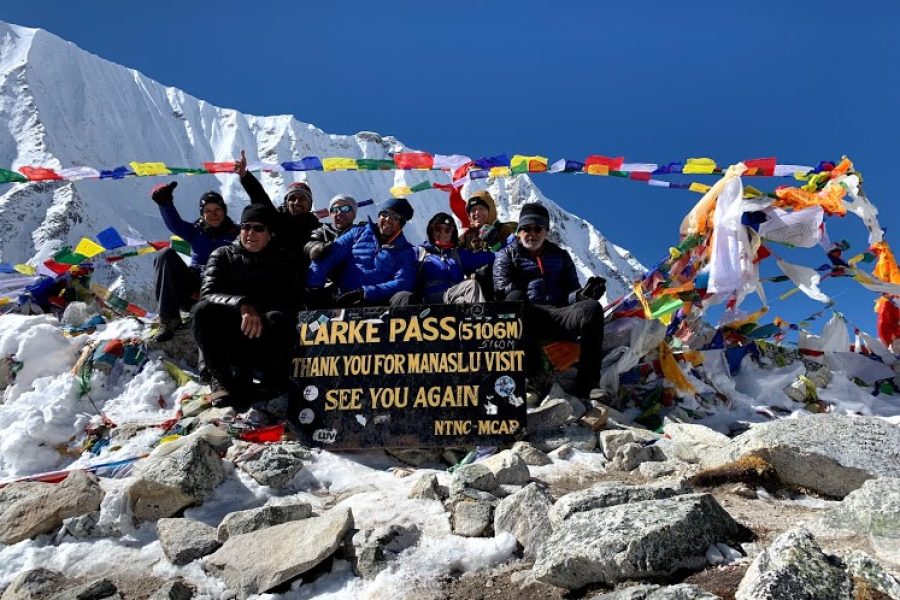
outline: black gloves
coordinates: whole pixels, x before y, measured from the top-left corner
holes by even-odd
[[[346,292],[337,296],[335,300],[336,307],[350,307],[361,306],[365,300],[365,296],[362,289],[358,289],[352,291]]]
[[[170,204],[174,201],[173,191],[177,185],[177,181],[174,181],[167,184],[160,184],[154,187],[151,192],[151,198],[158,204]]]
[[[602,297],[606,290],[606,282],[605,278],[598,276],[593,276],[588,279],[584,287],[576,292],[576,300],[580,300],[591,299],[598,300]]]
[[[317,261],[325,259],[331,251],[333,244],[332,242],[326,242],[317,247],[310,252],[310,258]]]

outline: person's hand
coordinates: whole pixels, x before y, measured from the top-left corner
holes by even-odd
[[[316,261],[320,261],[325,259],[331,251],[333,246],[333,242],[327,242],[320,246],[310,253],[310,258]]]
[[[240,158],[234,161],[234,172],[238,174],[240,177],[244,177],[247,172],[247,161],[245,151],[241,149]]]
[[[362,289],[358,289],[352,291],[346,292],[337,296],[335,300],[336,305],[340,307],[353,307],[362,305],[365,299],[365,295]]]
[[[262,335],[263,325],[262,318],[253,306],[245,304],[240,307],[241,318],[241,332],[249,338],[258,338]]]
[[[152,189],[151,194],[152,200],[158,204],[171,204],[174,200],[173,192],[177,185],[177,181],[173,181],[167,184],[159,184]]]
[[[602,297],[606,290],[606,281],[603,277],[593,276],[588,279],[585,286],[576,292],[576,299],[579,300],[591,299],[598,300]]]

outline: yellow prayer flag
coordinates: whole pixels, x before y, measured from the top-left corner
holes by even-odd
[[[322,159],[323,171],[352,170],[358,170],[357,159],[341,157],[331,157]]]
[[[516,154],[511,158],[510,162],[510,166],[511,170],[516,171],[527,171],[528,165],[529,160],[534,157]]]
[[[167,175],[171,173],[164,163],[160,162],[148,162],[144,163],[132,162],[129,164],[137,176],[154,176]]]
[[[502,166],[500,167],[494,167],[490,169],[489,174],[490,177],[505,177],[511,175],[511,171],[509,167]]]
[[[158,250],[152,246],[146,246],[138,249],[137,252],[138,255],[142,255],[156,252]]]
[[[412,194],[412,189],[408,186],[392,186],[389,191],[393,197],[400,198],[408,196]]]
[[[864,258],[865,258],[865,253],[861,253],[854,256],[847,261],[848,265],[854,266]]]
[[[16,271],[24,275],[32,276],[36,274],[36,268],[33,266],[25,264],[17,264],[13,266]]]
[[[647,301],[644,297],[644,293],[641,280],[634,285],[634,291],[636,297],[643,307],[645,318],[649,319],[652,312],[649,305]]]
[[[11,298],[5,297],[0,297],[0,306],[2,306],[11,302],[12,300]]]
[[[664,376],[667,380],[674,384],[677,389],[692,394],[697,394],[696,390],[690,382],[688,381],[678,365],[670,349],[664,340],[659,347],[659,352],[660,366]]]
[[[600,175],[605,176],[609,174],[609,169],[608,165],[600,164],[591,164],[586,167],[587,173],[593,175]]]
[[[710,174],[714,172],[717,166],[714,160],[707,158],[688,158],[681,172],[687,174]]]
[[[751,199],[761,197],[764,195],[762,191],[752,186],[748,185],[744,187],[743,198],[747,199]]]
[[[89,258],[91,258],[105,251],[107,249],[87,238],[82,238],[79,242],[74,251],[76,254],[80,254]]]
[[[704,184],[697,182],[692,182],[690,185],[689,190],[695,192],[700,193],[704,193],[704,194],[710,190],[712,186]]]

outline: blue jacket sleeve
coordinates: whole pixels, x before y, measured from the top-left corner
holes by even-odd
[[[329,253],[327,253],[324,259],[311,261],[307,284],[311,288],[320,288],[324,287],[328,276],[334,268],[340,265],[352,255],[352,248],[358,237],[360,232],[352,230],[337,238],[334,242]]]
[[[382,283],[362,286],[366,300],[372,302],[387,300],[394,294],[401,291],[413,291],[415,287],[416,277],[418,269],[417,262],[417,251],[411,246],[399,252],[398,261],[400,263],[392,280]]]
[[[464,274],[470,274],[474,272],[479,268],[493,263],[496,255],[492,252],[473,252],[463,248],[458,250],[461,264]]]
[[[164,223],[169,231],[187,241],[188,243],[193,244],[199,232],[193,224],[183,220],[179,214],[173,203],[164,203],[158,205]]]

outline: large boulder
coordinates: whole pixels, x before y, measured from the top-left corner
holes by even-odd
[[[572,405],[564,399],[560,398],[547,398],[538,407],[527,410],[527,425],[528,431],[532,433],[547,430],[556,429],[566,424],[573,413]]]
[[[739,586],[735,596],[736,600],[782,600],[790,598],[824,600],[848,600],[852,599],[853,585],[847,573],[824,553],[807,530],[798,527],[784,533],[754,559]]]
[[[479,463],[485,466],[493,473],[498,484],[525,485],[530,479],[530,472],[528,466],[520,456],[510,450],[505,450],[479,461]]]
[[[295,578],[313,568],[334,553],[340,545],[346,533],[353,525],[353,518],[350,509],[335,509],[322,516],[290,522],[254,532],[232,537],[217,551],[205,559],[204,566],[211,573],[220,578],[242,599],[254,594],[260,594]]]
[[[861,551],[853,551],[845,559],[847,570],[852,578],[863,583],[867,587],[872,588],[885,595],[892,600],[900,600],[900,578],[890,573],[880,564],[871,557]]]
[[[649,430],[633,428],[615,429],[601,431],[598,435],[600,447],[602,452],[607,459],[612,460],[621,446],[634,443],[642,445],[649,445],[660,439],[659,435]]]
[[[0,489],[0,543],[11,544],[59,529],[65,519],[98,510],[105,494],[99,485],[95,475],[82,471],[73,471],[59,484],[32,482],[24,482],[14,483]]]
[[[84,584],[69,588],[50,597],[50,600],[101,600],[105,599],[116,600],[124,600],[114,583],[109,578],[100,578]]]
[[[67,579],[60,573],[46,569],[39,568],[19,573],[12,581],[0,597],[0,600],[41,600],[49,597],[63,588]]]
[[[134,517],[142,521],[152,521],[174,515],[183,509],[200,503],[224,480],[225,474],[222,462],[213,446],[204,439],[197,437],[172,453],[151,460],[143,467],[140,473],[127,489]]]
[[[494,511],[497,500],[494,496],[486,492],[475,490],[465,490],[453,495],[446,503],[449,507],[451,524],[453,533],[465,537],[478,537],[490,535]]]
[[[534,570],[537,580],[574,590],[593,583],[612,584],[624,580],[668,577],[681,569],[700,569],[706,566],[705,552],[711,543],[746,538],[745,530],[708,494],[686,494],[664,499],[629,503],[574,514],[561,523],[538,549]]]
[[[225,542],[231,537],[248,533],[284,523],[309,518],[313,510],[309,503],[298,502],[293,504],[277,505],[270,505],[248,510],[233,512],[226,515],[218,527],[217,536],[218,541]]]
[[[592,487],[576,491],[563,496],[556,501],[548,513],[548,520],[554,528],[559,526],[568,518],[575,514],[628,503],[652,500],[658,500],[692,492],[691,488],[682,481],[672,483],[659,483],[643,486],[628,485],[616,482],[605,482],[596,484]]]
[[[866,481],[860,488],[850,493],[836,506],[826,512],[823,518],[824,522],[834,528],[851,530],[859,533],[871,535],[875,537],[893,539],[900,547],[900,477],[884,477]]]
[[[589,600],[721,600],[721,598],[696,586],[688,584],[680,584],[672,586],[662,587],[658,585],[644,584],[594,596]]]
[[[204,523],[186,518],[164,518],[157,521],[157,531],[163,552],[170,562],[179,566],[184,565],[209,554],[217,550],[222,545],[216,538],[216,529]]]
[[[573,424],[564,426],[560,429],[546,430],[529,433],[527,437],[528,441],[543,452],[552,452],[567,444],[576,450],[583,452],[592,452],[597,446],[597,434],[586,428]]]
[[[691,423],[684,423],[666,422],[663,427],[666,437],[657,442],[657,446],[665,455],[667,459],[680,461],[701,466],[711,466],[721,463],[729,454],[731,439],[727,436],[705,426]]]
[[[552,530],[548,515],[549,511],[553,504],[553,499],[546,488],[536,483],[531,483],[519,491],[503,499],[497,504],[494,514],[494,530],[495,534],[506,531],[514,535],[519,543],[523,548],[523,556],[527,559],[532,559],[541,543],[551,534]]]
[[[868,479],[879,477],[900,477],[900,427],[879,418],[820,414],[780,420],[754,425],[751,429],[732,440],[732,459],[755,454],[775,467],[781,480],[786,484],[809,489],[829,496],[842,498],[859,487]]]
[[[520,441],[515,443],[511,449],[512,452],[520,456],[527,466],[542,466],[552,464],[553,461],[543,452],[538,449],[530,442]]]
[[[451,479],[449,487],[449,491],[450,495],[454,495],[468,489],[475,489],[493,494],[499,491],[499,485],[495,476],[491,470],[485,465],[478,463],[475,463],[462,466],[455,470]]]

